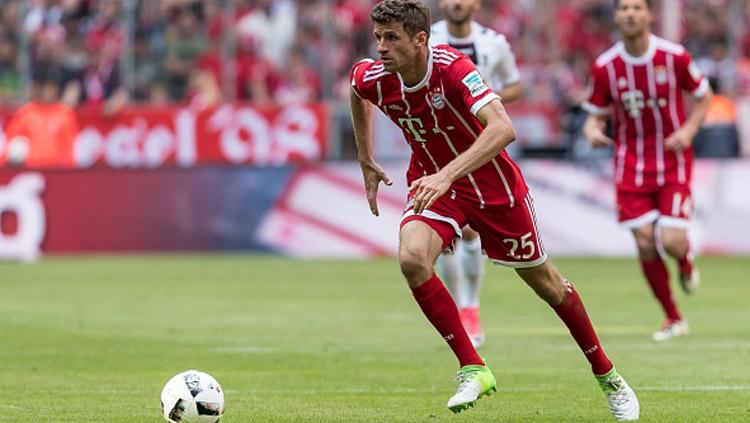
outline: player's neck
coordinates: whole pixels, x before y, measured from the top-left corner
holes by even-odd
[[[650,39],[650,32],[645,32],[636,36],[623,38],[623,42],[626,52],[631,56],[636,57],[640,57],[646,54],[648,51]]]
[[[451,37],[456,38],[468,38],[471,34],[472,21],[470,19],[462,23],[456,23],[448,21],[447,22],[448,31]]]
[[[415,59],[413,65],[406,69],[399,71],[403,82],[407,87],[413,87],[420,83],[424,78],[428,71],[428,62],[429,50],[425,47]]]

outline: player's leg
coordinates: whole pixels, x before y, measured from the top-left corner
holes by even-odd
[[[456,240],[453,252],[444,252],[439,255],[437,259],[437,266],[440,276],[460,309],[465,299],[465,287],[464,272],[461,257],[461,251],[463,248],[463,242],[460,240]]]
[[[514,268],[524,281],[533,289],[536,294],[550,305],[566,326],[591,366],[593,372],[599,384],[606,395],[613,415],[619,420],[630,420],[637,419],[639,412],[638,401],[633,391],[616,371],[612,363],[604,352],[583,303],[575,289],[548,260],[538,231],[531,197],[527,196],[524,202],[515,207],[474,216],[468,221],[481,235],[484,249],[494,262]]]
[[[664,250],[666,253],[677,260],[679,271],[679,280],[684,291],[689,294],[695,292],[700,284],[700,274],[697,267],[694,262],[694,257],[690,247],[687,229],[671,227],[659,224],[658,229],[661,235],[661,239]]]
[[[485,336],[481,326],[480,317],[480,294],[484,276],[484,272],[485,260],[482,254],[481,241],[479,234],[468,226],[464,226],[462,230],[462,248],[457,251],[461,258],[464,280],[464,293],[463,300],[460,304],[462,321],[474,345],[478,347],[484,343]]]
[[[495,377],[477,353],[463,327],[460,320],[458,308],[440,279],[434,274],[433,267],[438,254],[450,243],[457,234],[458,225],[453,226],[443,221],[432,220],[421,216],[411,215],[403,219],[400,233],[399,252],[399,264],[416,300],[424,314],[452,349],[459,362],[461,367],[458,373],[459,386],[455,395],[449,399],[447,406],[454,412],[459,412],[475,405],[476,401],[496,389]]]
[[[632,231],[636,244],[639,263],[643,274],[654,296],[663,309],[666,317],[661,329],[653,334],[654,340],[664,340],[665,329],[669,328],[674,322],[682,322],[682,317],[673,297],[670,285],[669,272],[658,250],[660,246],[658,242],[655,222],[660,218],[658,193],[651,192],[637,193],[617,190],[617,202],[620,224]]]
[[[656,226],[653,222],[645,225],[631,229],[637,243],[639,261],[644,275],[654,296],[661,306],[666,316],[665,320],[660,329],[652,334],[653,340],[662,341],[677,336],[687,334],[687,326],[682,317],[671,290],[669,272],[664,261],[658,252],[657,246],[658,244]]]
[[[661,236],[661,242],[665,253],[676,259],[679,271],[679,280],[684,291],[689,294],[694,292],[700,284],[700,275],[694,261],[694,256],[691,250],[688,235],[689,222],[692,212],[691,190],[688,184],[676,184],[664,187],[659,193],[659,210],[661,214],[658,224],[658,232]]]

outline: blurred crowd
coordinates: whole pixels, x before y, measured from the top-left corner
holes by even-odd
[[[258,105],[341,98],[346,95],[349,65],[358,57],[374,55],[368,14],[374,0],[3,0],[0,7],[0,103],[20,103],[26,96],[23,88],[36,82],[57,81],[62,98],[71,105],[90,105],[112,113],[131,101],[155,104],[198,101],[209,105],[222,99],[247,101]],[[586,82],[592,60],[613,42],[612,0],[483,0],[483,11],[478,14],[480,21],[506,35],[514,48],[527,89],[526,101],[553,104],[564,109],[577,106],[586,95]],[[732,95],[750,95],[750,31],[737,41],[728,35],[729,15],[726,0],[701,1],[681,0],[684,5],[682,40],[715,84]],[[744,0],[745,23],[750,21],[750,0]],[[439,15],[435,1],[431,1],[436,19]],[[740,57],[731,57],[731,45]]]

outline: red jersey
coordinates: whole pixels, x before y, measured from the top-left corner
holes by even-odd
[[[682,92],[687,91],[700,98],[710,90],[708,83],[684,47],[650,34],[648,50],[642,57],[634,57],[628,54],[622,42],[617,43],[598,58],[593,66],[591,95],[583,106],[589,113],[603,115],[613,112],[615,151],[614,160],[615,178],[618,189],[635,190],[650,189],[670,184],[690,184],[693,154],[692,147],[680,152],[667,151],[664,147],[664,140],[685,122]]]
[[[484,128],[475,115],[480,109],[491,101],[499,98],[485,82],[470,58],[447,45],[430,46],[427,72],[423,80],[413,87],[405,86],[399,74],[385,71],[382,62],[366,59],[355,64],[351,71],[351,83],[359,97],[373,103],[401,129],[413,153],[407,175],[408,185],[423,175],[436,173],[472,145]],[[494,159],[452,184],[449,195],[482,208],[486,206],[513,206],[523,200],[528,190],[520,170],[504,150]]]

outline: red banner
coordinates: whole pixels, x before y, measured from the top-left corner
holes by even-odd
[[[189,108],[169,107],[130,107],[112,117],[105,117],[98,111],[84,109],[77,111],[80,129],[75,139],[72,155],[77,168],[101,166],[116,168],[151,168],[174,165],[185,167],[205,164],[274,165],[321,160],[325,156],[328,132],[328,112],[323,104],[302,104],[260,109],[241,104],[233,105],[228,104],[211,110],[196,111]],[[0,163],[4,163],[13,141],[0,132]],[[7,127],[14,114],[8,110],[0,110],[0,128]],[[30,148],[34,148],[35,139],[26,139]],[[59,167],[69,167],[67,163],[61,160]]]

